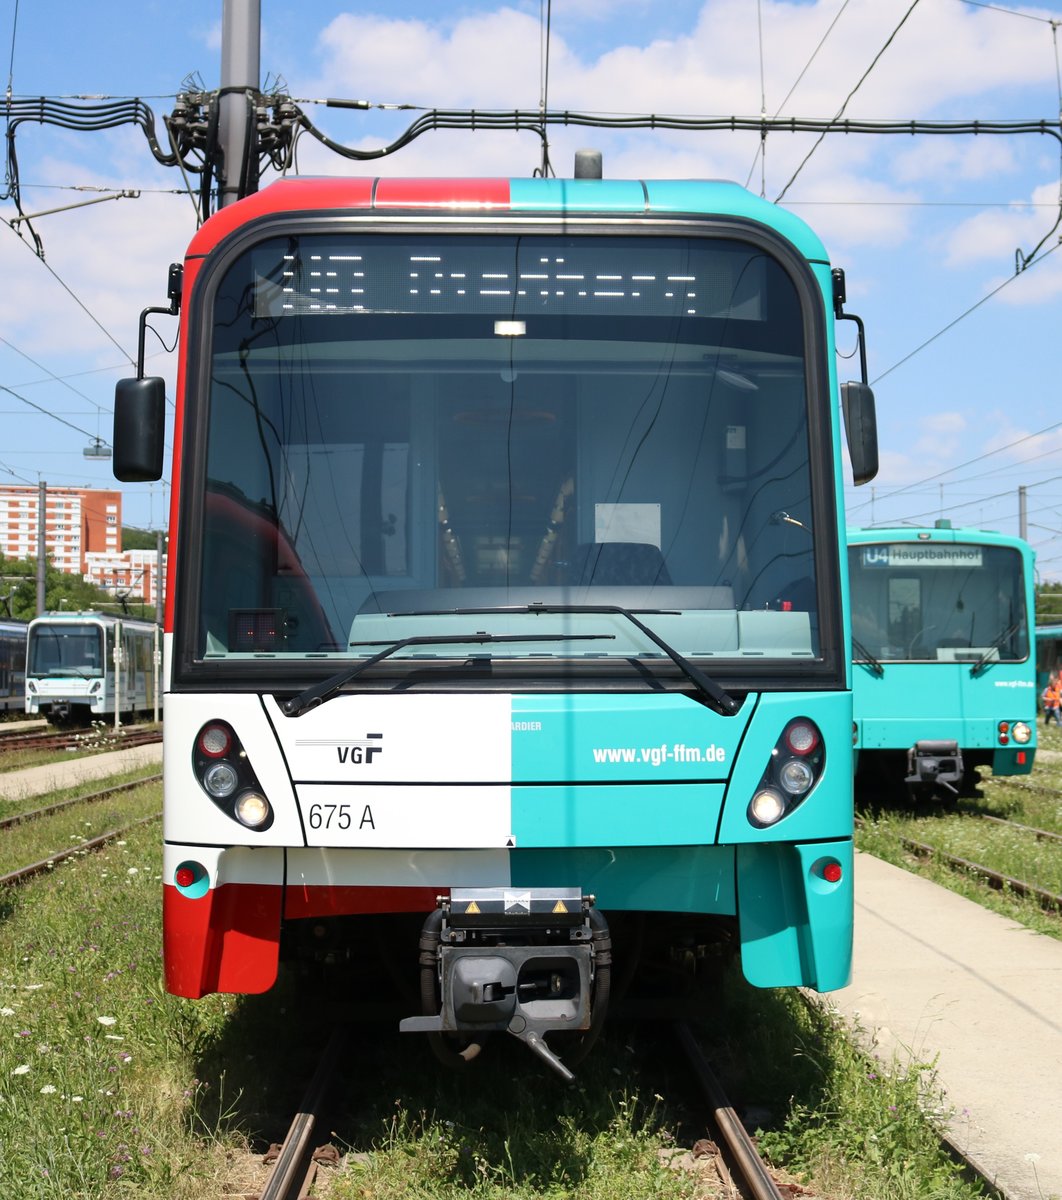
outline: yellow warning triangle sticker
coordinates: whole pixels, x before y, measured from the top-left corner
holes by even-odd
[[[569,911],[562,900],[558,899],[552,911],[555,914],[565,914]]]
[[[479,914],[481,911],[477,903],[473,900],[468,905],[465,911],[466,914]]]

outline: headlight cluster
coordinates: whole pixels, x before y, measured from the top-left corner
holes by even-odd
[[[801,717],[791,720],[776,743],[767,766],[748,807],[748,820],[757,828],[769,827],[793,810],[811,792],[822,772],[825,756],[825,748],[819,728],[809,719]]]
[[[213,720],[204,725],[195,739],[193,751],[193,769],[202,788],[222,811],[248,828],[261,831],[269,828],[273,821],[273,812],[249,763],[246,753],[230,725],[220,720]]]
[[[998,740],[1000,745],[1007,745],[1011,740],[1020,745],[1025,745],[1031,740],[1032,731],[1029,725],[1023,721],[1009,722],[1001,720],[998,724]]]

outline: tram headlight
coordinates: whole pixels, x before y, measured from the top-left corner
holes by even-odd
[[[782,795],[773,788],[765,788],[758,791],[753,797],[749,807],[749,815],[754,824],[763,827],[775,824],[786,812],[786,803]]]
[[[219,800],[228,797],[236,790],[239,781],[237,772],[233,766],[227,762],[216,762],[207,769],[204,775],[203,784],[208,793]]]
[[[247,828],[260,833],[273,826],[274,814],[243,746],[234,729],[225,721],[214,719],[204,724],[196,735],[192,750],[192,769],[203,791],[226,816]]]
[[[271,819],[271,808],[265,797],[258,792],[245,792],[237,799],[234,809],[234,814],[241,823],[251,828],[260,828]]]
[[[755,828],[764,829],[775,824],[801,804],[813,791],[824,769],[825,747],[819,727],[807,717],[795,717],[788,722],[775,744],[766,767],[747,808],[747,819]]]
[[[786,762],[779,771],[779,781],[786,792],[793,796],[799,796],[809,790],[814,781],[814,774],[808,763],[802,759],[794,759]]]
[[[1013,724],[1010,731],[1013,741],[1023,745],[1029,742],[1032,735],[1032,731],[1029,725],[1021,720]]]

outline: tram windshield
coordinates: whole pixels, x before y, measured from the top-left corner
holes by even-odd
[[[492,658],[591,659],[659,653],[629,621],[568,612],[547,618],[527,606],[614,606],[629,609],[684,656],[736,659],[813,659],[820,656],[805,324],[798,289],[784,267],[761,248],[734,240],[680,236],[343,234],[279,238],[259,244],[234,261],[216,287],[203,417],[205,477],[195,482],[197,626],[184,628],[195,659],[270,656],[369,657],[390,641],[442,632],[608,633],[609,637],[497,644],[474,651]],[[416,656],[454,657],[454,648],[420,645]]]
[[[95,677],[102,676],[102,632],[99,627],[87,624],[64,623],[36,625],[30,630],[28,674],[33,676],[64,675]]]
[[[853,639],[880,662],[895,661],[978,662],[1026,660],[1030,651],[1021,555],[1014,548],[986,545],[936,542],[907,542],[849,546]]]

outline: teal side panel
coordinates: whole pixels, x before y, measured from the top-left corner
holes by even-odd
[[[852,707],[850,692],[766,693],[760,696],[729,782],[718,839],[722,843],[808,842],[818,838],[851,837],[854,822],[853,807]],[[757,830],[748,820],[748,805],[757,788],[778,741],[791,717],[807,717],[819,727],[825,749],[823,772],[809,794],[792,811],[773,826]]]
[[[646,180],[645,186],[648,193],[650,210],[654,213],[717,213],[747,218],[771,227],[790,241],[805,258],[825,262],[828,256],[821,240],[803,220],[792,213],[757,196],[734,182],[695,180]]]
[[[577,886],[586,894],[594,895],[598,907],[605,911],[650,911],[735,914],[734,848],[709,846],[674,847],[539,849],[516,849],[510,853],[511,885],[517,887]]]
[[[750,983],[759,987],[805,986],[824,992],[848,985],[851,973],[854,897],[852,841],[846,840],[826,843],[741,846],[737,852],[737,897],[743,973]],[[836,883],[828,883],[821,875],[823,861],[832,859],[841,864],[842,878]]]
[[[993,774],[1000,776],[1030,774],[1034,764],[1036,752],[1035,745],[1028,745],[1024,747],[998,748],[993,755],[992,766]]]
[[[512,211],[540,211],[642,213],[646,210],[645,192],[640,182],[628,180],[558,179],[511,179],[510,184],[510,207]]]
[[[794,214],[759,197],[734,182],[705,180],[671,180],[555,179],[510,179],[510,206],[512,211],[556,211],[598,213],[623,213],[694,214],[732,216],[755,221],[774,229],[791,242],[803,256],[812,261],[827,262],[827,255],[822,242],[806,223]]]
[[[748,698],[737,715],[725,718],[691,697],[676,693],[645,693],[641,694],[603,694],[514,695],[512,699],[512,777],[514,783],[604,783],[722,781],[728,777],[755,703]]]
[[[954,739],[962,749],[999,750],[998,722],[1027,722],[1033,735],[1025,749],[1031,753],[1036,747],[1035,691],[1031,683],[1028,663],[993,662],[978,676],[972,677],[970,662],[885,662],[883,675],[877,675],[856,661],[853,672],[853,697],[859,749],[868,750],[906,750],[920,739]],[[1018,773],[1026,769],[1016,765]]]
[[[518,847],[635,846],[666,846],[713,842],[723,796],[723,784],[624,785],[620,786],[513,786],[511,794],[513,836]]]

